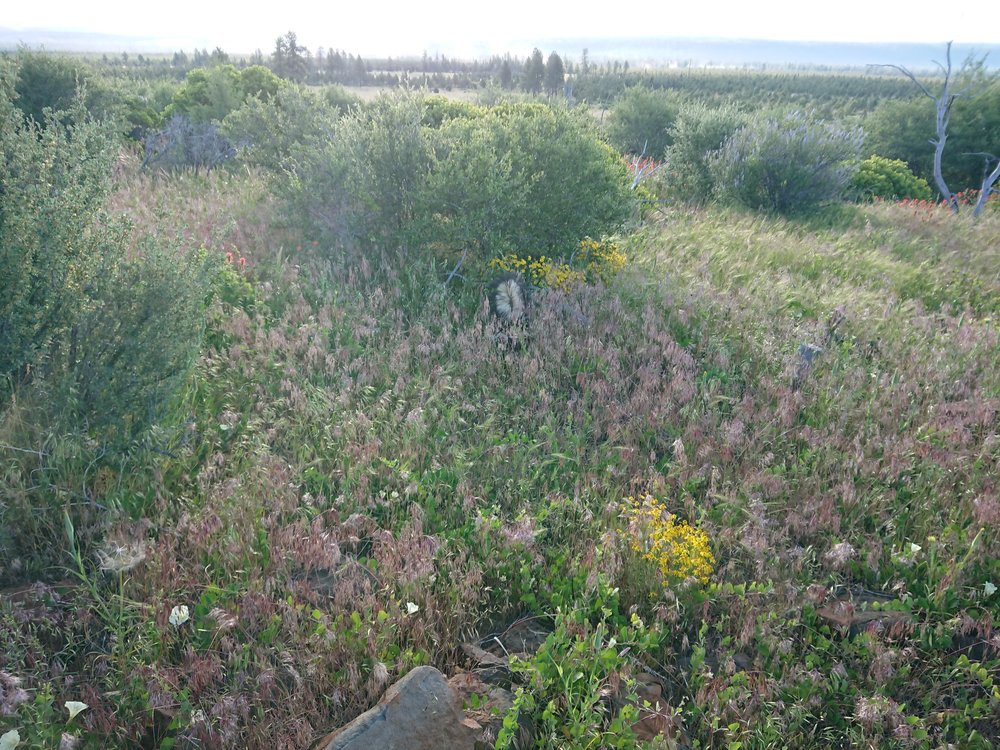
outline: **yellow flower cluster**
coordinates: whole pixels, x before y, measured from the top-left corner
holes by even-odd
[[[588,237],[582,240],[577,255],[581,264],[585,267],[588,280],[594,284],[599,279],[606,284],[627,265],[627,257],[620,249],[617,243],[610,241],[598,241]]]
[[[690,525],[684,521],[678,521],[674,514],[669,513],[662,502],[650,495],[638,498],[628,497],[624,504],[624,512],[629,524],[628,531],[631,549],[656,566],[663,578],[664,587],[692,578],[703,584],[707,583],[714,569],[715,560],[707,533]]]
[[[490,261],[489,266],[499,270],[523,273],[535,286],[556,288],[563,290],[567,290],[586,281],[586,274],[582,271],[574,269],[566,263],[556,261],[543,255],[536,258],[530,257],[523,257],[513,254],[509,254]]]
[[[490,260],[489,267],[499,270],[522,273],[533,285],[567,290],[584,283],[595,283],[599,280],[606,283],[625,267],[627,259],[616,243],[596,241],[588,237],[581,241],[579,249],[569,263],[544,256],[522,256],[515,254],[509,254]]]

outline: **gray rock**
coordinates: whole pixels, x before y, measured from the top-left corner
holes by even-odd
[[[800,388],[806,376],[813,366],[814,362],[824,351],[822,347],[809,343],[803,343],[799,345],[797,352],[799,359],[792,382],[793,389],[796,390]]]
[[[467,720],[462,711],[456,694],[439,671],[429,666],[421,666],[412,670],[389,689],[377,705],[327,737],[317,747],[321,750],[473,750],[477,737],[475,723]]]
[[[798,348],[798,353],[801,362],[807,366],[811,365],[816,358],[824,351],[822,347],[809,343],[801,343]]]

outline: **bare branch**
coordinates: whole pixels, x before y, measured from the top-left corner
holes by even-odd
[[[663,163],[654,166],[655,162],[650,161],[643,163],[646,152],[648,141],[645,141],[642,151],[638,156],[633,156],[632,163],[633,179],[629,190],[635,190],[639,185],[641,181],[644,177],[650,177],[657,173],[664,165]]]
[[[978,200],[973,212],[974,216],[978,217],[984,208],[992,193],[996,193],[1000,194],[1000,190],[994,187],[994,185],[1000,177],[1000,159],[998,159],[996,165],[990,174],[986,175],[983,180]]]
[[[6,444],[0,444],[0,449],[10,450],[11,451],[30,454],[42,458],[46,457],[48,453],[44,451],[22,448]]]
[[[949,41],[946,45],[946,54],[947,68],[936,61],[934,62],[945,76],[945,81],[946,85],[950,78],[952,66],[951,59],[951,49],[952,41]]]
[[[465,277],[458,273],[468,253],[468,248],[464,249],[461,257],[446,279],[445,284],[446,286],[456,276],[464,280]]]
[[[870,64],[866,67],[873,68],[881,67],[894,69],[900,72],[908,78],[927,96],[932,99],[937,100],[936,96],[930,92],[928,88],[924,84],[918,80],[914,74],[905,67],[893,64]]]

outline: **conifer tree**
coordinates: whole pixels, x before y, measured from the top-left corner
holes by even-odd
[[[508,59],[504,59],[500,67],[499,80],[501,88],[506,89],[511,89],[513,84],[512,70]]]
[[[541,93],[546,71],[542,53],[537,47],[532,51],[532,55],[526,65],[524,73],[523,86],[526,91],[530,93]]]
[[[554,50],[550,55],[545,66],[544,82],[546,91],[549,95],[553,95],[562,91],[565,81],[565,70],[563,62],[559,55]]]

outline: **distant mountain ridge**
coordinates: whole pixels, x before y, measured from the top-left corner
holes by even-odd
[[[547,52],[551,49],[577,58],[585,47],[591,60],[628,60],[631,66],[671,64],[696,67],[715,66],[733,67],[788,66],[843,68],[862,68],[868,65],[885,64],[901,65],[914,70],[936,69],[934,61],[944,62],[946,40],[939,43],[868,43],[784,41],[780,40],[656,38],[626,39],[557,39],[539,40],[533,43]],[[952,64],[957,67],[970,55],[979,58],[985,55],[987,67],[1000,68],[1000,44],[954,44],[952,48]]]
[[[902,65],[914,70],[934,70],[934,60],[943,61],[945,43],[866,43],[652,37],[620,39],[579,37],[520,39],[495,44],[482,40],[463,40],[462,47],[445,42],[426,44],[426,51],[460,58],[469,56],[471,48],[479,58],[508,52],[525,56],[535,46],[547,53],[553,50],[570,59],[579,59],[586,48],[592,62],[611,60],[628,61],[631,67],[675,65],[697,67],[763,67],[860,68],[875,64]],[[22,45],[54,51],[110,53],[161,53],[198,48],[214,49],[221,40],[208,38],[168,38],[151,35],[141,37],[112,34],[35,29],[19,30],[0,27],[0,50],[13,50]],[[953,44],[952,61],[957,67],[970,55],[978,58],[985,55],[988,68],[1000,68],[1000,43]],[[378,50],[377,54],[397,57],[422,54],[423,49],[409,50]],[[235,50],[221,44],[231,54],[249,54],[251,50]],[[369,56],[377,53],[362,49],[353,51]]]
[[[23,45],[36,49],[41,48],[51,52],[142,53],[156,53],[175,52],[182,49],[190,51],[196,48],[213,48],[219,43],[204,39],[178,39],[159,37],[152,34],[145,36],[134,36],[91,32],[33,29],[18,30],[0,27],[0,50],[14,50]]]

